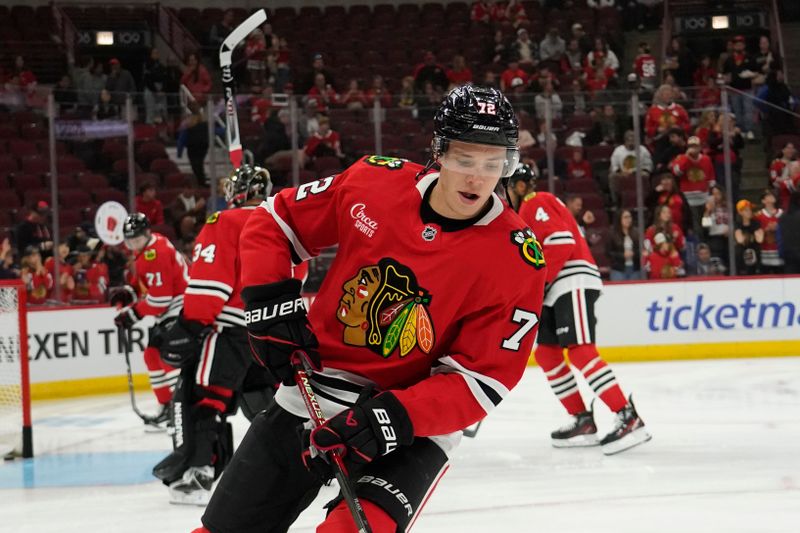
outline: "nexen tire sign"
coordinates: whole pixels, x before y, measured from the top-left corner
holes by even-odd
[[[606,286],[597,304],[597,340],[600,347],[671,345],[681,344],[740,343],[794,341],[800,340],[800,277],[770,278],[743,278],[706,281],[683,281],[656,283],[615,284]]]

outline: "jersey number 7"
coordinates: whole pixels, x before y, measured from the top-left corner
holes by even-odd
[[[520,349],[521,342],[525,335],[531,331],[539,322],[539,318],[536,313],[517,308],[515,308],[514,313],[512,317],[512,321],[522,325],[513,335],[508,338],[503,340],[502,344],[502,348],[515,351]]]

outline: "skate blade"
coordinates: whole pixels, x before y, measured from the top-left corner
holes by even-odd
[[[205,507],[208,503],[212,494],[211,491],[201,490],[196,490],[188,493],[171,489],[169,489],[170,497],[170,504],[179,505],[189,505]]]
[[[167,433],[167,427],[164,425],[159,425],[145,424],[144,432],[149,434],[162,433]]]
[[[651,440],[652,436],[647,430],[646,427],[640,427],[619,440],[607,444],[602,446],[602,450],[605,455],[613,455],[624,451]]]
[[[551,439],[553,447],[558,448],[589,447],[600,445],[596,434],[585,434],[575,436],[568,439]]]

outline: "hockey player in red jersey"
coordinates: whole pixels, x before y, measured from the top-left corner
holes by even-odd
[[[631,401],[626,399],[612,370],[600,356],[595,346],[595,323],[594,306],[602,288],[600,273],[587,244],[573,216],[558,198],[548,192],[532,192],[524,200],[519,212],[520,217],[529,224],[542,243],[544,254],[548,262],[547,283],[535,356],[537,362],[544,372],[555,395],[574,418],[571,424],[551,433],[552,444],[556,447],[588,446],[600,444],[605,454],[614,454],[651,439]],[[617,416],[617,423],[613,430],[599,441],[592,411],[587,410],[579,392],[572,369],[565,360],[563,351],[566,347],[570,363],[581,371],[594,392]],[[520,165],[517,170],[518,174],[535,179],[528,165]]]
[[[125,244],[135,255],[134,263],[136,284],[144,296],[134,303],[123,308],[115,318],[115,324],[119,327],[128,329],[145,316],[156,316],[156,326],[149,331],[149,341],[144,353],[144,361],[149,373],[150,383],[161,409],[158,414],[151,419],[148,424],[161,427],[169,418],[168,406],[172,395],[172,390],[179,376],[179,370],[163,362],[157,347],[159,333],[168,322],[177,318],[183,305],[183,296],[188,280],[188,269],[183,257],[165,236],[151,231],[147,217],[141,213],[131,213],[125,220],[123,228]]]
[[[544,283],[545,265],[538,242],[515,213],[493,192],[500,179],[511,174],[518,160],[518,124],[510,104],[497,89],[465,86],[452,89],[435,115],[432,152],[441,172],[403,160],[377,156],[364,157],[340,174],[283,191],[269,200],[248,219],[241,242],[243,297],[253,355],[282,382],[271,407],[256,417],[210,500],[199,532],[226,533],[285,532],[332,474],[325,454],[334,449],[342,453],[352,482],[374,533],[408,531],[448,465],[448,458],[465,428],[486,416],[518,382],[526,366],[538,322]],[[338,252],[307,316],[301,300],[299,283],[290,279],[289,261],[305,261],[338,242]],[[308,413],[293,379],[290,356],[303,353],[315,370],[309,380],[328,422],[309,432]],[[355,532],[354,522],[341,498],[335,498],[318,533]]]
[[[250,354],[241,297],[239,242],[244,225],[257,206],[268,197],[272,187],[269,172],[261,167],[243,166],[235,171],[225,182],[226,199],[232,209],[212,214],[195,240],[189,283],[184,295],[183,313],[163,329],[160,346],[163,359],[172,366],[181,368],[181,377],[175,389],[173,405],[175,432],[173,437],[174,451],[154,468],[153,473],[168,486],[171,503],[206,505],[214,480],[219,477],[232,454],[230,426],[226,421],[226,414],[235,411],[237,399],[249,419],[267,407],[277,384],[262,367],[255,364]]]

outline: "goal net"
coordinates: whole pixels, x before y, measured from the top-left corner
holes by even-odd
[[[18,281],[0,281],[0,456],[19,455],[26,457],[32,456],[27,337],[27,326],[25,304],[25,289],[23,284]]]

